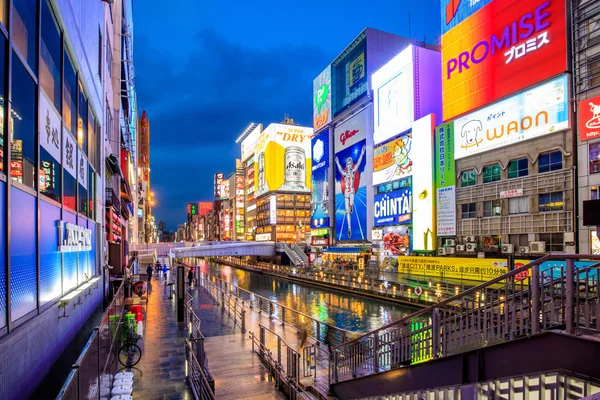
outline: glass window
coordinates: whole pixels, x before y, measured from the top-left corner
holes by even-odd
[[[72,62],[66,50],[64,53],[64,84],[63,115],[63,122],[72,134],[76,134],[76,117],[75,119],[76,107],[77,85],[76,74]]]
[[[475,185],[476,183],[476,173],[474,169],[470,170],[461,172],[461,187],[465,187]]]
[[[483,168],[483,181],[484,183],[488,183],[496,181],[499,181],[501,178],[501,171],[499,163],[494,165],[490,165]]]
[[[523,177],[528,175],[528,161],[526,157],[521,159],[515,160],[510,161],[508,169],[508,178],[510,179],[519,177]]]
[[[548,153],[544,153],[539,156],[539,173],[543,173],[562,169],[563,167],[562,155],[560,151],[555,151]]]
[[[563,192],[552,192],[554,193],[540,194],[539,197],[539,212],[559,211],[563,209]]]
[[[509,214],[513,215],[518,214],[525,214],[529,213],[529,201],[528,197],[524,196],[522,197],[517,197],[508,199],[509,201]]]
[[[102,78],[103,60],[103,52],[102,54],[103,46],[103,39],[101,30],[99,30],[98,51],[98,75],[101,79]]]
[[[30,68],[36,73],[36,56],[37,22],[36,23],[37,7],[37,0],[13,0],[12,33],[12,38],[15,46],[23,56]]]
[[[515,252],[518,252],[520,246],[528,246],[529,241],[528,240],[528,234],[510,234],[509,237],[509,241],[515,248]]]
[[[462,219],[469,219],[476,218],[476,203],[471,203],[467,204],[462,204]]]
[[[60,114],[61,106],[61,77],[60,68],[61,46],[61,35],[52,11],[49,6],[46,0],[42,2],[42,17],[41,50],[40,77],[41,85],[43,89]]]
[[[35,139],[36,87],[34,82],[28,72],[17,57],[13,57],[12,84],[12,107],[13,135],[11,142],[11,177],[15,180],[28,186],[34,188],[35,186]]]
[[[499,200],[484,201],[484,217],[492,217],[501,216],[501,200],[497,199]]]
[[[88,157],[88,160],[90,164],[94,165],[95,135],[94,125],[95,123],[95,119],[92,113],[91,108],[88,107],[88,119],[87,124],[88,144],[88,148],[86,149]]]
[[[6,41],[2,35],[0,35],[0,171],[4,171],[4,146],[5,128],[6,124],[4,122],[4,111],[6,106],[5,99],[5,81],[4,77],[6,72],[5,67],[5,51]],[[2,4],[2,0],[0,0],[0,4]]]
[[[589,144],[589,173],[591,174],[600,173],[600,142],[596,143]]]
[[[599,186],[592,186],[590,192],[590,200],[596,200],[600,199],[600,191],[598,187]]]
[[[40,181],[39,184],[41,193],[56,201],[60,202],[61,176],[61,164],[50,155],[44,148],[40,146],[40,166],[39,177]]]
[[[106,55],[107,63],[106,61],[108,73],[108,77],[112,77],[112,50],[109,38],[107,36],[106,40],[107,46]]]
[[[94,211],[95,209],[95,203],[96,183],[94,170],[90,166],[88,169],[88,194],[89,198],[88,199],[87,215],[91,220],[95,219]]]
[[[7,23],[8,19],[8,0],[0,0],[0,21],[6,28],[8,25]],[[0,324],[2,323],[0,320]]]
[[[81,82],[78,87],[78,107],[77,130],[77,140],[78,144],[87,156],[88,151],[87,146],[88,141],[87,134],[87,102]]]
[[[544,241],[546,246],[546,252],[564,252],[564,233],[545,233],[540,235],[540,241]]]

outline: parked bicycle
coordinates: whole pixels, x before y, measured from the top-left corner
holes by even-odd
[[[135,325],[130,323],[124,327],[125,331],[125,342],[119,350],[118,355],[118,359],[120,364],[126,367],[132,367],[136,365],[140,361],[142,354],[142,350],[137,344],[139,337],[136,332]]]

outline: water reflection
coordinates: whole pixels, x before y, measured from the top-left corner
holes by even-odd
[[[311,316],[322,321],[331,323],[343,329],[360,332],[367,332],[394,321],[415,311],[412,307],[391,304],[365,298],[335,292],[290,282],[269,276],[250,272],[235,268],[213,264],[208,265],[203,260],[199,264],[203,272],[218,276],[228,282]]]

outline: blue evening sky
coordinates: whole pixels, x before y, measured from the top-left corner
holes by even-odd
[[[175,229],[177,223],[185,223],[187,202],[213,201],[213,174],[217,172],[232,173],[241,148],[234,141],[250,122],[280,122],[286,112],[301,125],[312,126],[312,81],[366,26],[408,37],[408,12],[411,20],[410,36],[433,43],[440,30],[440,0],[355,1],[351,0],[314,1],[258,0],[251,2],[190,0],[134,1],[134,49],[139,110],[147,110],[151,125],[151,185],[156,194],[158,205],[154,215],[166,222],[169,229]]]

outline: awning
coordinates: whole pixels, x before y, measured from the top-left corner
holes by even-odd
[[[153,267],[157,260],[156,255],[153,253],[154,254],[138,255],[138,265],[143,266],[147,266],[147,265],[152,263]]]
[[[330,247],[322,251],[325,253],[361,253],[361,249],[360,248],[340,247]]]

